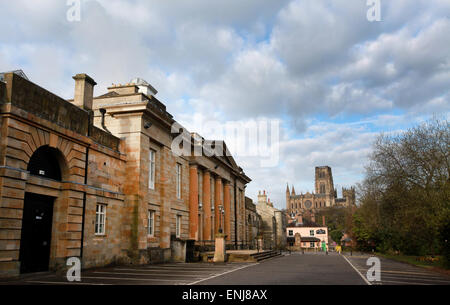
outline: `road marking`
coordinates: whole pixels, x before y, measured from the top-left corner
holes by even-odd
[[[260,263],[255,263],[253,264],[245,265],[241,267],[240,267],[215,275],[209,277],[201,280],[190,283],[187,285],[194,285],[204,281],[208,280],[234,272],[240,270],[244,269],[249,267],[258,265]]]
[[[112,284],[94,283],[73,282],[63,282],[45,281],[26,281],[24,282],[31,283],[47,284],[51,284],[68,285],[95,285],[99,286],[108,285],[112,285]]]
[[[130,273],[112,272],[94,272],[92,273],[99,274],[108,274],[127,275],[135,275],[144,276],[148,275],[151,276],[155,275],[156,276],[165,276],[186,277],[191,277],[202,278],[197,275],[185,275],[167,274],[150,274],[134,273]]]
[[[126,271],[143,272],[147,272],[150,274],[154,272],[164,272],[162,271],[168,272],[187,273],[192,273],[193,271],[179,270],[181,271],[175,270],[159,270],[145,269],[127,268],[114,268],[115,271]],[[203,273],[212,273],[212,270],[194,270],[196,271],[194,272]],[[219,271],[221,270],[220,268]]]
[[[438,282],[450,284],[450,281],[446,280],[432,279],[423,278],[411,277],[405,277],[393,275],[383,275],[383,278],[403,279],[418,282],[424,281],[431,282]]]
[[[213,271],[227,269],[223,267],[213,268],[197,268],[193,267],[189,268],[182,268],[164,267],[153,267],[151,268],[147,267],[143,267],[142,270],[178,270],[191,271],[195,271],[199,270],[202,271],[206,271],[210,270]],[[119,269],[121,268],[116,268]]]
[[[173,282],[177,280],[173,279],[171,280],[161,279],[151,279],[133,278],[125,278],[107,277],[100,277],[84,276],[83,278],[91,279],[95,279],[112,280],[122,280],[137,281],[148,282],[148,281],[167,282]],[[183,281],[182,279],[181,281]]]
[[[405,285],[431,285],[433,284],[424,283],[412,282],[414,283],[410,282],[396,281],[384,281],[383,279],[382,283],[398,283],[403,285],[407,284]]]
[[[401,271],[396,271],[390,270],[384,271],[384,270],[381,272],[386,273],[395,273],[409,275],[413,275],[426,276],[428,277],[443,278],[438,276],[440,275],[435,274],[427,273],[409,272]]]
[[[343,255],[342,256],[351,266],[361,277],[368,285],[372,285],[361,273],[347,258]]]

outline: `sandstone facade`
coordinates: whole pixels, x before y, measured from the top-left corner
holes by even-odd
[[[264,249],[284,249],[286,246],[286,221],[287,217],[284,211],[279,210],[274,208],[273,204],[267,196],[266,191],[262,191],[264,192],[259,192],[258,199],[258,203],[256,204],[256,208],[257,212],[260,216],[262,221],[261,227],[260,234],[263,237]]]
[[[47,269],[54,270],[64,269],[68,257],[80,257],[83,267],[103,266],[114,263],[146,263],[188,259],[187,251],[192,251],[195,245],[211,241],[221,228],[227,236],[227,244],[231,247],[245,246],[245,187],[250,180],[230,156],[212,156],[176,155],[172,150],[171,143],[180,133],[173,133],[171,128],[175,121],[166,108],[154,95],[156,91],[149,85],[145,93],[137,83],[110,87],[105,95],[93,99],[94,80],[85,74],[75,76],[75,100],[67,101],[29,81],[18,73],[4,73],[0,86],[0,277],[19,275],[23,268],[25,236],[23,228],[30,223],[26,217],[37,200],[52,206],[49,215],[36,216],[34,225],[49,216],[51,235],[43,244],[49,251]],[[196,145],[193,134],[182,131],[183,137],[188,138],[189,150]]]

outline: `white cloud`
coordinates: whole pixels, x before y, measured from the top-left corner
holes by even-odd
[[[66,1],[53,0],[33,1],[3,1],[0,5],[0,70],[24,69],[33,81],[66,98],[73,96],[73,74],[84,72],[90,74],[99,84],[96,89],[97,94],[103,93],[111,83],[127,82],[137,76],[144,78],[159,90],[158,98],[167,105],[169,111],[192,131],[200,131],[203,121],[214,120],[222,124],[228,121],[245,121],[259,118],[280,119],[284,122],[281,137],[282,164],[271,170],[259,168],[256,160],[240,160],[248,166],[247,173],[255,180],[249,187],[249,194],[255,196],[259,188],[274,189],[273,199],[283,200],[286,181],[295,182],[299,189],[312,187],[313,168],[317,165],[331,165],[340,185],[354,182],[358,179],[373,136],[377,131],[401,129],[434,113],[450,113],[450,2],[446,0],[382,1],[382,22],[367,22],[365,1],[357,0],[340,1],[324,0],[310,1],[290,0],[262,2],[258,0],[212,2],[208,0],[183,1],[139,0],[87,0],[82,2],[81,22],[69,23],[66,19]],[[351,125],[345,122],[359,120],[361,124]],[[331,120],[341,120],[343,124],[331,124]]]

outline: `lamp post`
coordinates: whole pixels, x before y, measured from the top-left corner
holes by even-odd
[[[220,218],[219,227],[219,233],[221,234],[223,233],[222,224],[222,218],[224,214],[224,209],[223,205],[219,205]]]

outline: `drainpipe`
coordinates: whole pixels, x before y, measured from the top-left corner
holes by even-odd
[[[86,189],[83,193],[83,198],[82,219],[81,239],[80,258],[81,260],[83,257],[84,239],[85,223],[86,205],[87,197],[87,193]],[[84,176],[85,176],[84,180],[85,188],[87,187],[88,181],[89,156],[89,147],[90,146],[86,147],[85,168]],[[91,121],[93,113],[91,111],[89,114],[89,118],[88,137],[92,136],[91,135]]]
[[[234,203],[235,221],[235,247],[237,251],[238,240],[237,242],[237,239],[238,236],[237,231],[237,227],[238,229],[237,222],[237,191],[238,193],[237,184],[237,180],[235,175],[234,179],[235,189],[234,196],[235,198]]]

